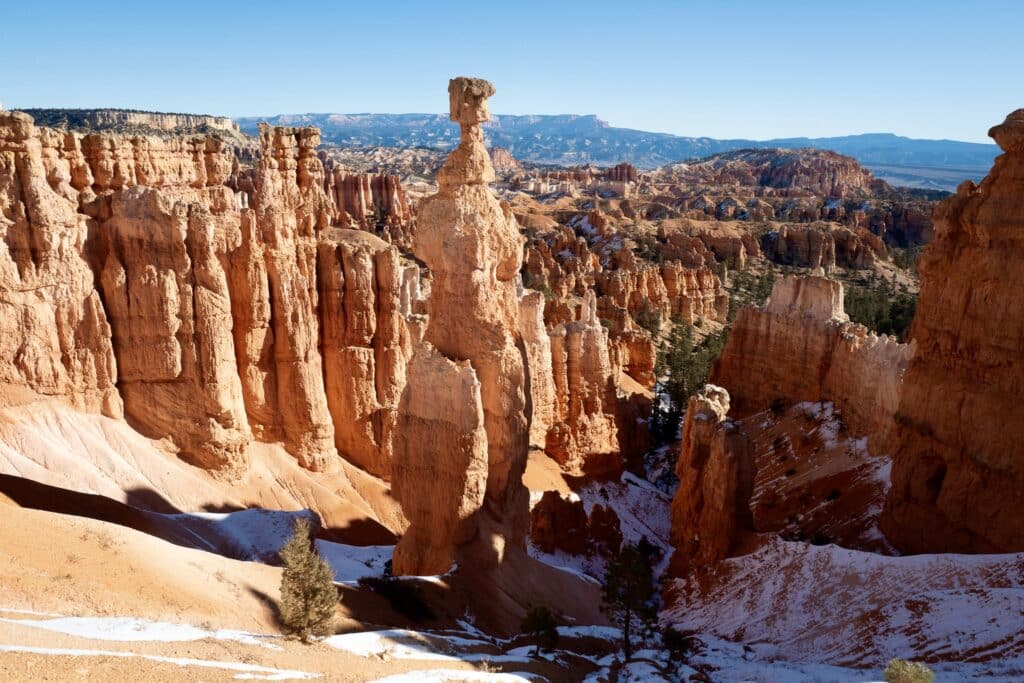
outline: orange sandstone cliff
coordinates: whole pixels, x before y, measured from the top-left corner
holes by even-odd
[[[980,185],[967,181],[935,210],[935,241],[927,247],[919,263],[921,278],[920,301],[910,334],[918,350],[907,371],[898,411],[893,484],[882,525],[891,539],[904,551],[1003,552],[1024,550],[1024,467],[1019,435],[1024,423],[1024,310],[1019,302],[1024,280],[1024,110],[1017,110],[988,132],[1004,151]]]

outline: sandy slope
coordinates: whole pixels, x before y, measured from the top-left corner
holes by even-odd
[[[239,675],[271,675],[261,671],[244,671],[222,668],[217,662],[316,673],[330,680],[368,681],[398,672],[436,668],[476,670],[484,659],[502,654],[500,649],[481,645],[475,660],[461,661],[452,658],[396,659],[384,654],[358,654],[320,644],[306,646],[280,638],[269,600],[277,597],[281,570],[261,564],[231,560],[205,552],[176,546],[131,529],[98,521],[4,505],[0,533],[0,587],[0,679],[18,681],[55,680],[196,680],[211,681],[232,680]],[[212,638],[173,643],[146,639],[128,642],[76,635],[31,627],[29,621],[52,619],[54,615],[93,617],[132,617],[208,630],[227,629],[275,636],[256,643]],[[366,628],[350,610],[360,602],[342,599],[337,627],[341,632]],[[504,667],[509,670],[546,668],[550,665],[509,661]],[[200,660],[207,663],[168,662],[143,656]]]
[[[312,474],[301,468],[279,445],[255,443],[251,449],[252,467],[240,481],[225,482],[178,459],[167,444],[144,438],[123,422],[96,415],[77,412],[57,401],[40,401],[0,409],[0,473],[11,474],[71,490],[98,494],[139,507],[162,512],[215,510],[254,507],[284,510],[317,509],[327,526],[338,529],[370,530],[380,524],[397,533],[404,527],[403,517],[386,484],[339,459],[334,472]]]

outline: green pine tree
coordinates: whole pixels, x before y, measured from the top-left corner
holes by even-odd
[[[304,643],[308,643],[312,635],[325,635],[330,632],[338,599],[337,590],[333,582],[333,572],[328,564],[317,552],[311,542],[309,520],[300,517],[295,523],[293,535],[279,553],[284,565],[280,591],[281,595],[280,609],[282,621],[289,632],[298,636]]]
[[[618,555],[608,560],[602,590],[602,608],[612,621],[623,629],[623,650],[627,663],[632,659],[632,640],[635,627],[643,633],[651,632],[657,618],[656,591],[650,557],[637,545],[623,545]]]

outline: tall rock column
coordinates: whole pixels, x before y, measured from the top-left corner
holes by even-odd
[[[526,461],[529,440],[524,362],[519,330],[517,276],[521,266],[523,241],[509,206],[498,202],[487,185],[495,178],[480,124],[489,118],[486,99],[494,93],[493,85],[481,79],[457,78],[449,82],[450,117],[461,126],[461,142],[438,173],[439,192],[422,203],[418,213],[414,253],[428,265],[433,276],[428,325],[409,370],[408,383],[399,408],[400,435],[395,448],[392,487],[412,525],[394,553],[394,572],[402,574],[446,571],[456,547],[482,525],[499,560],[505,541],[523,544],[528,520],[528,495],[520,480]],[[466,374],[475,376],[482,413],[487,456],[485,494],[478,504],[480,479],[466,479],[460,460],[474,468],[479,440],[471,411],[461,403],[473,400],[475,391]],[[439,526],[437,509],[426,515],[423,502],[431,497],[450,508],[452,500],[459,500],[459,514]],[[453,484],[463,489],[457,496],[440,488]],[[423,541],[431,539],[431,553],[423,552]],[[481,505],[488,515],[477,514]]]
[[[966,180],[954,195],[940,203],[934,213],[935,239],[920,258],[921,290],[911,335],[918,349],[906,372],[896,420],[896,446],[890,494],[882,520],[883,529],[894,544],[905,552],[1024,552],[1024,459],[1019,438],[1024,424],[1024,311],[1019,296],[1024,287],[1024,109],[1019,109],[988,132],[1004,151],[980,186]]]
[[[727,557],[743,530],[754,528],[749,503],[756,474],[751,444],[745,436],[732,428],[727,418],[730,402],[726,389],[708,384],[689,400],[682,432],[681,449],[675,470],[681,482],[672,501],[672,517],[671,536],[675,550],[670,568],[674,575],[683,575],[688,569],[707,565]]]
[[[327,406],[319,344],[318,296],[316,274],[318,233],[329,226],[330,203],[323,189],[323,167],[315,152],[320,136],[316,129],[262,126],[260,130],[261,156],[252,199],[254,223],[243,217],[241,250],[232,268],[233,309],[238,327],[235,340],[242,343],[239,362],[247,408],[259,434],[282,433],[286,447],[307,469],[322,470],[336,457],[333,423]]]

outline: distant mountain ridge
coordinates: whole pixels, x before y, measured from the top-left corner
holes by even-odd
[[[807,147],[832,150],[855,158],[880,177],[898,185],[950,190],[966,178],[981,179],[999,152],[997,145],[946,140],[913,139],[886,133],[877,133],[821,138],[798,137],[762,140],[691,137],[614,127],[594,115],[498,115],[484,126],[489,145],[508,148],[516,158],[536,163],[563,165],[587,164],[608,165],[625,161],[646,169],[742,148]],[[321,128],[324,143],[345,147],[368,147],[379,146],[451,148],[458,143],[458,126],[440,114],[307,114],[236,118],[243,132],[255,133],[261,120],[277,125],[312,125]]]

